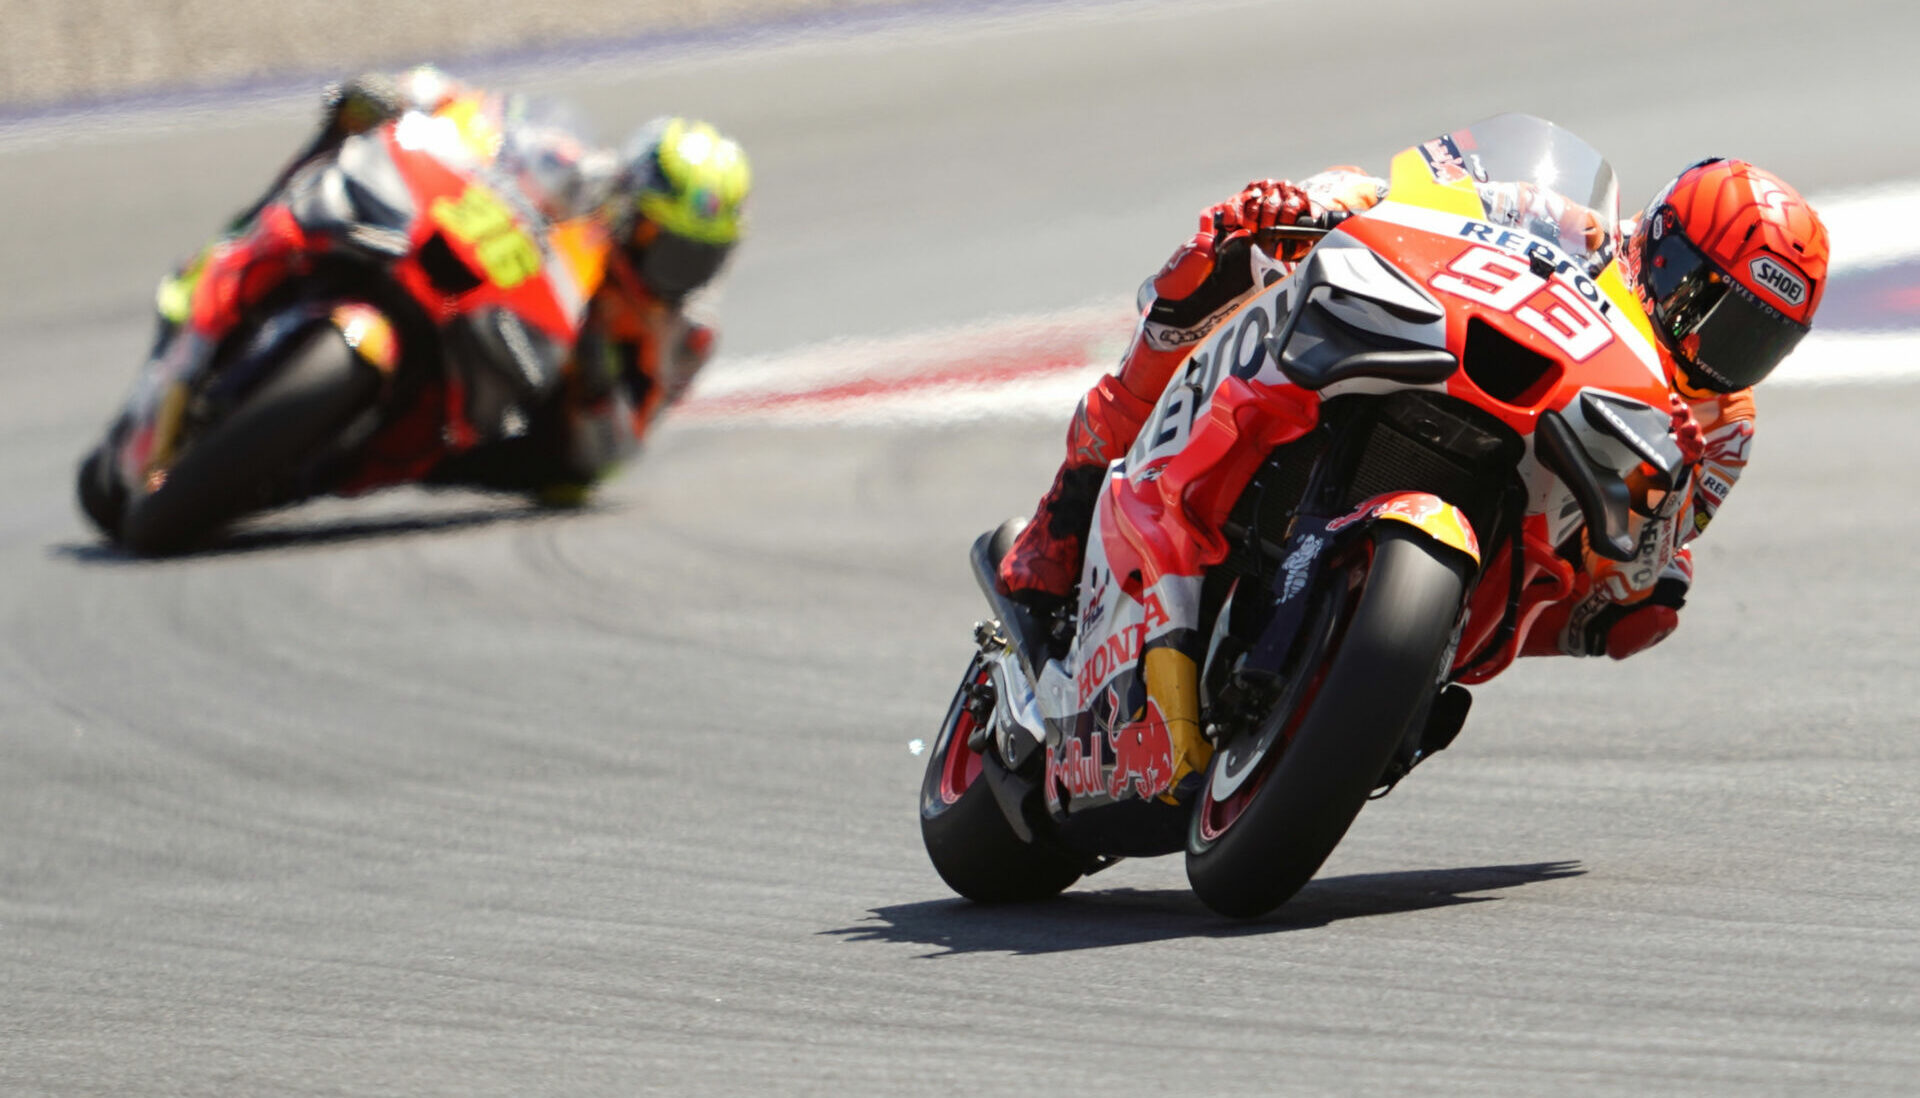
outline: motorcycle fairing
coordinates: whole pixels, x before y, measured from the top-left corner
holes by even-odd
[[[401,277],[425,300],[441,300],[446,311],[471,312],[490,305],[508,309],[538,330],[569,343],[598,280],[598,263],[583,263],[580,249],[556,249],[550,240],[550,222],[528,203],[518,197],[508,180],[499,179],[483,165],[460,169],[437,158],[426,148],[407,149],[396,127],[378,134],[410,187],[416,208],[426,212],[408,227],[416,252],[436,237],[476,278],[470,288],[451,293],[422,270],[402,270]]]
[[[1196,677],[1191,638],[1173,627],[1176,620],[1193,621],[1200,593],[1198,576],[1170,576],[1150,589],[1140,587],[1137,557],[1109,538],[1101,544],[1122,549],[1117,563],[1091,550],[1083,575],[1082,625],[1065,661],[1052,661],[1042,683],[1050,685],[1056,733],[1049,736],[1045,793],[1050,810],[1061,811],[1063,793],[1080,808],[1090,801],[1164,797],[1187,775],[1203,767],[1210,749],[1192,716],[1170,722],[1162,706],[1176,703],[1176,715],[1198,712],[1190,698]],[[1096,506],[1095,522],[1102,525],[1104,506]]]
[[[1630,351],[1630,359],[1608,354],[1607,373],[1631,388],[1643,388],[1649,379],[1665,384],[1665,376],[1648,321],[1615,266],[1608,266],[1597,276],[1589,276],[1572,257],[1543,240],[1481,220],[1396,201],[1396,189],[1377,207],[1343,225],[1343,233],[1371,247],[1391,247],[1400,269],[1426,287],[1456,258],[1479,246],[1522,261],[1540,289],[1556,285],[1570,290],[1605,323],[1609,334]],[[1476,299],[1455,313],[1497,323],[1509,336],[1550,353],[1561,349],[1544,338],[1540,327],[1503,322],[1510,319],[1505,311],[1487,308]],[[1561,312],[1538,311],[1549,328],[1563,328]],[[1449,327],[1447,346],[1459,346],[1455,332]],[[1395,230],[1414,230],[1413,236]]]
[[[1151,764],[1153,793],[1165,797],[1189,774],[1203,768],[1212,749],[1197,728],[1200,577],[1228,551],[1219,527],[1257,465],[1275,447],[1303,436],[1318,423],[1319,388],[1440,383],[1455,365],[1442,346],[1444,313],[1429,295],[1364,248],[1329,240],[1294,273],[1254,295],[1197,347],[1163,395],[1128,456],[1112,465],[1096,508],[1082,577],[1080,627],[1066,662],[1073,689],[1074,734],[1048,756],[1069,777],[1100,765],[1107,778],[1102,791],[1090,780],[1073,779],[1083,797],[1119,799],[1143,785],[1125,780],[1132,758],[1102,759],[1097,736],[1118,753],[1121,736],[1150,743],[1154,762],[1166,758],[1167,779]],[[1341,367],[1354,359],[1379,364],[1372,372]],[[1295,384],[1293,374],[1313,374],[1314,387]]]

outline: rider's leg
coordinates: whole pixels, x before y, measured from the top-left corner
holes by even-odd
[[[1117,371],[1101,380],[1084,396],[1069,427],[1066,458],[1038,505],[1033,519],[1022,531],[999,568],[1002,585],[1009,593],[1033,602],[1065,598],[1078,578],[1096,497],[1109,463],[1130,448],[1173,370],[1184,357],[1184,351],[1155,351],[1138,337]]]

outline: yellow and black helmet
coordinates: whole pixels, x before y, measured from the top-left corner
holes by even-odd
[[[713,277],[742,233],[742,208],[752,183],[747,158],[739,145],[706,123],[679,117],[655,119],[636,133],[625,154],[615,202],[623,204],[615,224],[647,289],[668,301],[678,301]]]

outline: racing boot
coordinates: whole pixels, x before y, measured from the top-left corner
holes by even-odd
[[[1033,520],[1024,527],[1000,565],[1001,586],[1009,593],[1040,612],[1059,608],[1077,581],[1097,495],[1109,463],[1127,450],[1154,406],[1152,400],[1133,393],[1118,374],[1102,378],[1083,398],[1070,426],[1067,441],[1068,456],[1040,501]]]

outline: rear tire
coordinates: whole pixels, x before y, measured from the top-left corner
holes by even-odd
[[[1192,890],[1213,910],[1231,917],[1254,918],[1284,903],[1311,879],[1345,834],[1380,778],[1409,725],[1431,697],[1466,589],[1466,561],[1456,553],[1390,521],[1374,530],[1372,564],[1355,603],[1334,601],[1351,607],[1351,615],[1320,664],[1326,670],[1289,743],[1260,763],[1239,795],[1244,802],[1215,802],[1212,770],[1195,811],[1188,841],[1187,870]]]
[[[1067,857],[1019,839],[981,773],[986,761],[966,745],[978,722],[968,706],[970,689],[987,681],[987,668],[978,656],[969,667],[932,747],[922,790],[920,815],[923,840],[934,868],[956,893],[980,903],[1007,903],[1040,900],[1056,895],[1083,875],[1080,866]]]
[[[354,415],[372,404],[378,392],[381,376],[350,349],[332,326],[318,325],[293,349],[284,365],[241,401],[229,415],[192,439],[159,488],[130,502],[120,520],[119,541],[138,555],[166,555],[190,548],[236,517],[269,504],[272,484],[337,434]]]

